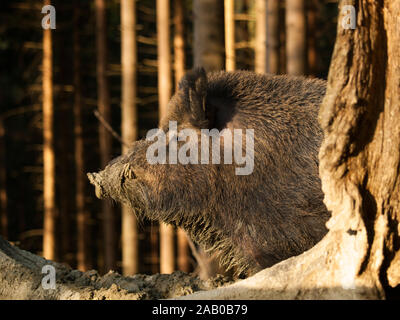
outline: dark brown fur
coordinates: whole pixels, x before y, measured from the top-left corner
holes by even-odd
[[[170,101],[168,117],[162,121],[161,128],[167,129],[169,119],[178,121],[178,128],[225,128],[254,129],[254,172],[246,176],[235,175],[235,165],[165,164],[150,165],[146,160],[146,148],[152,143],[144,140],[136,142],[129,153],[114,160],[99,174],[89,174],[90,181],[96,186],[98,195],[127,203],[133,208],[137,215],[181,226],[198,242],[211,250],[220,252],[223,263],[228,267],[237,266],[239,271],[256,271],[303,252],[320,240],[326,232],[325,223],[330,216],[324,204],[318,173],[318,152],[322,137],[317,118],[320,103],[325,93],[325,81],[297,77],[262,75],[244,71],[211,73],[207,75],[200,69],[188,73],[181,82],[179,90]]]

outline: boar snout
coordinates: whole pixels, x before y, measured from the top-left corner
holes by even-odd
[[[88,178],[91,184],[93,184],[95,187],[95,193],[97,198],[101,199],[105,197],[105,195],[103,189],[101,185],[100,179],[100,174],[98,173],[87,173]]]

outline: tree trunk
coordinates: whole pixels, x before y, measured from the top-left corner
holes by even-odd
[[[184,77],[186,60],[185,55],[185,51],[184,22],[184,8],[182,0],[174,0],[174,25],[175,29],[174,34],[174,60],[175,82],[175,87],[177,88],[179,81]]]
[[[107,77],[107,56],[106,37],[107,33],[106,24],[106,7],[105,0],[95,0],[96,20],[96,38],[97,60],[97,75],[98,97],[98,108],[101,115],[107,123],[111,123],[111,116],[109,92]],[[104,238],[104,269],[106,272],[111,269],[115,269],[116,257],[115,222],[111,202],[107,201],[102,201],[103,234]],[[100,150],[101,166],[105,167],[111,159],[112,145],[111,135],[107,131],[103,124],[99,123],[99,140]],[[81,269],[85,270],[85,266],[81,265]]]
[[[287,44],[286,37],[287,29],[286,31],[286,14],[285,1],[279,1],[279,9],[278,7],[279,15],[279,21],[282,21],[282,23],[285,27],[279,27],[279,41],[280,45],[279,52],[279,73],[282,74],[286,74],[287,72],[287,59],[286,48]]]
[[[185,52],[184,29],[184,8],[182,0],[174,0],[174,25],[175,29],[174,34],[174,60],[175,82],[175,87],[177,90],[179,82],[184,75],[185,71]],[[184,230],[178,227],[177,232],[177,263],[178,269],[185,272],[189,272],[190,268],[189,254],[189,248],[187,236]]]
[[[307,4],[307,62],[307,74],[310,75],[316,76],[317,70],[317,58],[316,39],[316,35],[317,29],[316,22],[317,16],[316,9],[316,5],[314,1],[309,1]]]
[[[267,0],[267,36],[266,44],[267,66],[267,72],[271,74],[279,74],[280,62],[280,34],[279,30],[280,24],[279,22],[280,10],[279,0]]]
[[[224,68],[224,12],[223,1],[217,0],[193,0],[194,30],[194,66],[200,66],[204,67],[206,71],[221,70]]]
[[[76,189],[75,198],[77,221],[77,260],[78,268],[85,270],[92,268],[88,244],[90,240],[89,223],[90,217],[85,205],[85,186],[87,179],[85,174],[84,153],[84,146],[82,120],[82,96],[81,73],[81,58],[80,54],[81,50],[80,41],[80,10],[78,1],[75,1],[74,9],[74,32],[73,37],[74,69],[73,81],[74,87],[74,105],[73,109],[74,117],[74,140],[75,173],[75,179]]]
[[[157,39],[158,61],[158,81],[159,103],[159,117],[160,121],[167,115],[168,109],[168,103],[171,96],[172,86],[171,78],[170,27],[170,5],[169,1],[163,0],[157,0],[156,4],[157,16]],[[160,223],[160,273],[172,273],[175,269],[174,230],[173,226],[162,223]]]
[[[256,22],[255,41],[255,72],[260,73],[267,73],[267,30],[268,32],[267,23],[267,0],[256,0],[255,7]]]
[[[231,71],[235,70],[235,20],[234,16],[235,12],[234,4],[234,0],[224,0],[224,11],[225,17],[224,21],[225,23],[225,67],[226,71]]]
[[[287,66],[287,73],[291,75],[305,75],[306,31],[304,0],[286,0],[286,44]]]
[[[278,74],[280,65],[280,55],[279,12],[279,0],[256,0],[256,27],[255,50],[255,71],[259,73],[265,73]]]
[[[378,2],[357,0],[354,4],[357,14],[357,25],[355,30],[343,28],[344,12],[339,17],[338,34],[328,80],[328,89],[320,110],[320,122],[324,132],[324,139],[320,152],[320,172],[326,205],[333,215],[327,224],[329,232],[320,243],[300,256],[293,257],[259,273],[252,277],[228,287],[209,292],[195,294],[188,298],[197,299],[247,299],[251,298],[326,299],[378,299],[387,297],[394,293],[393,288],[400,285],[400,232],[398,227],[400,220],[400,123],[400,111],[399,107],[400,99],[400,39],[399,28],[400,2],[387,0]],[[349,2],[342,1],[340,8]]]
[[[160,236],[160,232],[159,234],[160,229],[159,224],[155,221],[151,221],[149,239],[150,237],[150,261],[149,261],[151,266],[149,271],[153,274],[159,273],[160,271],[159,267],[160,263],[160,257],[159,252],[160,242],[159,238]]]
[[[43,180],[44,219],[43,234],[43,256],[48,259],[56,259],[56,218],[55,195],[55,160],[53,122],[54,113],[53,102],[53,69],[52,65],[53,61],[52,52],[52,29],[43,29],[43,77],[42,81],[43,99]],[[50,0],[45,0],[44,3],[46,5],[50,4]]]
[[[326,136],[320,151],[322,184],[325,195],[325,202],[334,215],[328,226],[336,236],[336,242],[343,245],[337,249],[337,260],[351,257],[352,263],[347,266],[347,274],[342,276],[348,286],[368,288],[378,296],[383,297],[383,289],[400,284],[400,241],[398,225],[400,218],[400,85],[400,37],[399,28],[400,2],[387,0],[383,1],[367,1],[357,0],[355,4],[357,15],[357,25],[355,30],[339,27],[337,40],[329,75],[329,89],[320,113],[320,122]],[[346,1],[342,1],[342,8]],[[343,18],[339,20],[339,26]]]
[[[134,0],[121,0],[121,42],[122,80],[122,107],[121,126],[122,140],[130,144],[136,140],[138,135],[138,126],[136,104],[136,76],[137,68],[136,29],[136,6]],[[137,220],[135,215],[128,206],[122,205],[122,269],[124,275],[132,275],[139,272],[139,249]],[[130,147],[122,144],[122,153],[126,153]]]
[[[8,222],[7,199],[7,190],[6,186],[7,186],[6,180],[7,176],[6,175],[7,171],[6,164],[6,159],[5,134],[4,121],[2,116],[0,114],[0,233],[4,238],[8,238]]]

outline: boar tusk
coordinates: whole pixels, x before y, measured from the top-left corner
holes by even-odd
[[[104,195],[102,189],[98,180],[98,173],[87,173],[88,178],[91,184],[93,184],[95,187],[95,192],[96,196],[98,199],[102,199]]]

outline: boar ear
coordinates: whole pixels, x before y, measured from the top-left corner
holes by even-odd
[[[197,68],[188,72],[182,79],[179,84],[179,89],[183,91],[185,99],[188,104],[189,110],[193,119],[197,122],[200,122],[206,120],[206,106],[207,84],[207,77],[204,68]]]

